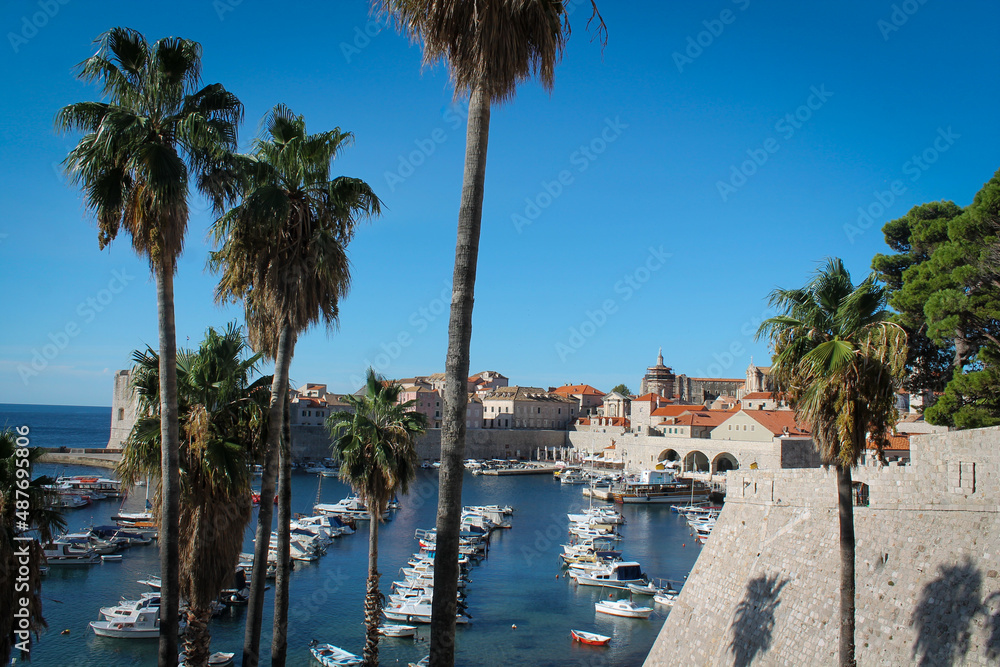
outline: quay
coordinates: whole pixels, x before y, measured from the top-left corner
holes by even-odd
[[[481,474],[486,475],[499,476],[520,475],[552,474],[559,468],[552,466],[526,466],[528,467],[506,468],[497,468],[483,469]]]
[[[40,448],[46,451],[38,460],[42,463],[47,463],[65,465],[83,465],[114,469],[121,460],[121,453],[103,448],[75,448],[59,447],[57,448]]]

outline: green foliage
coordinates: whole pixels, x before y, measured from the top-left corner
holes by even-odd
[[[623,395],[627,397],[632,395],[630,390],[624,383],[620,383],[611,389],[609,393],[613,393],[616,392]]]
[[[895,396],[904,375],[907,351],[905,330],[888,320],[889,314],[885,308],[887,293],[871,274],[856,287],[840,259],[830,259],[804,288],[796,289],[777,289],[770,295],[770,303],[780,314],[762,322],[757,335],[770,339],[774,352],[771,375],[794,407],[799,419],[809,424],[824,461],[848,468],[856,464],[866,446],[866,434],[881,448],[895,423]]]
[[[932,423],[965,429],[1000,424],[1000,306],[1000,172],[996,173],[964,210],[951,202],[933,202],[914,207],[904,216],[883,226],[886,242],[897,254],[875,256],[872,266],[891,291],[889,304],[896,310],[895,320],[910,332],[911,346],[908,362],[909,375],[906,385],[912,391],[941,392],[936,405],[925,409],[925,418]]]

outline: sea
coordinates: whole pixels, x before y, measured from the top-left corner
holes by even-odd
[[[632,667],[642,664],[670,610],[638,594],[635,601],[655,608],[649,620],[613,617],[595,612],[594,603],[603,598],[629,596],[616,590],[577,585],[567,575],[558,555],[568,539],[568,514],[589,506],[578,485],[562,485],[548,475],[494,477],[466,474],[463,483],[464,505],[500,504],[513,506],[512,529],[493,532],[489,555],[470,570],[467,600],[470,623],[457,629],[456,665]],[[89,627],[100,607],[136,597],[149,589],[137,581],[160,570],[156,542],[127,549],[121,562],[102,563],[85,568],[53,568],[43,582],[43,612],[49,628],[32,647],[31,664],[37,666],[107,667],[156,665],[157,641],[98,638]],[[287,665],[294,667],[318,666],[308,650],[309,641],[328,642],[360,655],[364,642],[363,606],[367,571],[367,527],[363,522],[358,533],[337,538],[322,558],[314,563],[297,562],[291,577]],[[622,557],[639,562],[650,579],[682,585],[702,549],[682,518],[664,506],[621,506],[627,523],[620,527]],[[29,426],[32,446],[103,447],[108,442],[111,408],[0,404],[0,426]],[[383,593],[388,594],[391,581],[403,578],[399,570],[418,548],[414,531],[434,527],[438,479],[437,470],[419,469],[407,495],[400,496],[401,508],[380,528],[379,561]],[[292,477],[292,512],[310,513],[315,502],[335,502],[350,494],[350,488],[337,480],[297,471]],[[241,654],[246,607],[232,607],[211,622],[212,650]],[[428,626],[422,626],[416,638],[381,638],[379,659],[382,665],[405,665],[428,655]],[[69,530],[107,523],[122,505],[122,500],[105,500],[65,513]],[[111,471],[100,468],[38,464],[32,475],[87,474],[108,476]],[[584,646],[571,640],[570,628],[612,636],[607,647]],[[268,588],[261,646],[269,647],[273,590]],[[146,491],[138,487],[124,503],[125,510],[142,508]],[[256,513],[245,533],[244,551],[252,551]],[[265,651],[261,664],[269,664],[269,651]]]

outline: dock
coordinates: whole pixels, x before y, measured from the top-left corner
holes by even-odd
[[[528,466],[530,467],[507,468],[492,468],[482,470],[482,475],[503,476],[516,475],[552,474],[559,469],[554,466]]]

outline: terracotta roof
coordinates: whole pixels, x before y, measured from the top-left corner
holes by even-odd
[[[633,402],[637,402],[641,401],[646,402],[655,400],[663,398],[657,394],[647,393],[647,394],[631,399]]]
[[[884,450],[901,450],[910,451],[910,438],[908,434],[892,434],[887,437],[888,442],[884,446]],[[875,444],[870,438],[867,443],[867,449],[876,449]]]
[[[583,384],[577,385],[567,385],[556,388],[552,392],[563,395],[573,395],[577,394],[586,395],[591,395],[602,396],[606,394],[589,385]]]
[[[715,427],[730,418],[733,415],[727,411],[703,410],[677,416],[671,420],[666,420],[661,424],[672,425]]]
[[[744,413],[749,416],[767,429],[776,436],[785,434],[785,428],[789,429],[787,435],[801,436],[810,434],[807,427],[798,423],[795,418],[795,412],[788,410],[743,410]]]
[[[656,417],[675,417],[687,412],[698,411],[703,409],[703,406],[699,405],[665,405],[667,406],[660,407],[652,411],[651,416]]]

